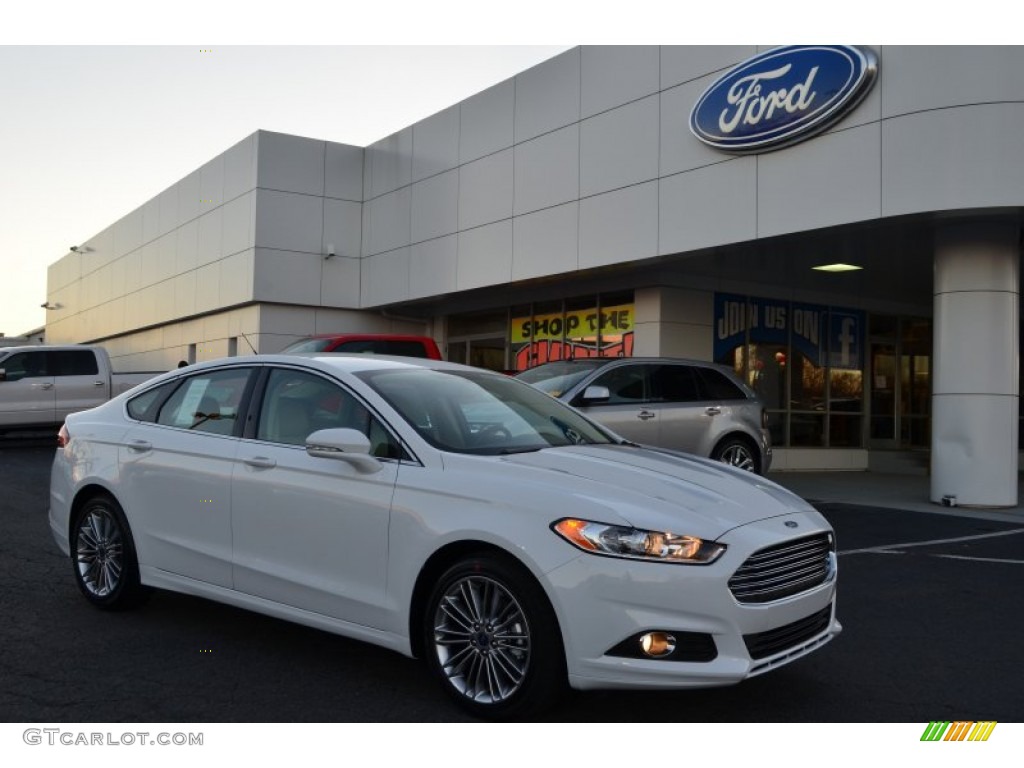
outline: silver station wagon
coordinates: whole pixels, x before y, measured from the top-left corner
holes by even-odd
[[[682,451],[710,458],[763,475],[770,467],[772,453],[765,409],[755,393],[726,367],[700,361],[664,358],[590,358],[546,363],[518,374],[518,378],[571,405],[625,438],[636,443]]]

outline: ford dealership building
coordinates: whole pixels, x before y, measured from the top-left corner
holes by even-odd
[[[521,369],[548,360],[600,355],[692,357],[731,365],[763,398],[768,409],[777,469],[824,468],[863,469],[897,458],[931,463],[931,500],[983,506],[1013,506],[1017,500],[1018,436],[1019,273],[1024,182],[1024,47],[883,47],[830,46],[584,47],[573,49],[364,148],[259,130],[65,255],[49,268],[47,342],[102,342],[122,369],[171,368],[179,361],[276,351],[302,335],[334,331],[412,332],[433,334],[449,359],[502,370]]]

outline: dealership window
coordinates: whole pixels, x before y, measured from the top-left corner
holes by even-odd
[[[851,309],[728,294],[715,294],[715,361],[732,367],[761,397],[766,407],[773,445],[799,447],[863,447],[864,379],[863,347],[866,331],[866,319],[863,312]]]
[[[633,348],[633,293],[629,291],[585,296],[519,305],[500,310],[449,317],[446,358],[451,361],[497,370],[520,371],[550,361],[596,357],[631,357]]]

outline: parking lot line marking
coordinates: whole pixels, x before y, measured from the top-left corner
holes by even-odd
[[[866,553],[890,553],[888,550],[916,547],[930,546],[951,543],[957,543],[1024,533],[1024,527],[1009,530],[961,537],[923,541],[882,545],[836,553],[842,555]]]
[[[1024,560],[1018,560],[998,558],[974,557],[958,555],[941,554],[934,555],[934,557],[949,559],[973,561],[1010,564],[1024,565]]]

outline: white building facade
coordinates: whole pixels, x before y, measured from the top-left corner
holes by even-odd
[[[166,368],[188,361],[279,350],[304,334],[350,331],[425,333],[437,338],[449,359],[510,371],[551,359],[597,355],[662,355],[714,360],[734,367],[767,402],[778,469],[819,468],[864,469],[894,452],[932,467],[932,499],[990,507],[1016,504],[1019,427],[1019,276],[1024,167],[1024,47],[860,47],[876,71],[861,93],[813,135],[763,150],[723,151],[700,141],[689,126],[692,111],[709,88],[767,50],[752,46],[674,47],[577,47],[364,148],[258,130],[56,262],[49,269],[47,342],[102,342],[122,370]],[[760,69],[757,99],[777,94],[767,68]],[[809,99],[823,72],[797,79]],[[841,263],[860,268],[840,273],[813,269]],[[790,84],[791,107],[802,92]]]

